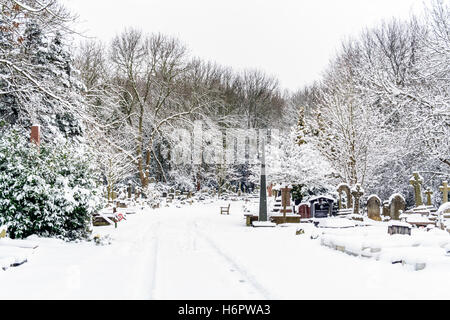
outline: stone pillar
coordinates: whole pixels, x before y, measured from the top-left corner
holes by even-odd
[[[265,159],[265,140],[266,139],[262,138],[262,152],[261,167],[260,188],[260,194],[259,215],[259,221],[263,222],[267,221],[267,204],[266,183],[266,173],[265,166],[266,168]]]
[[[36,144],[39,148],[40,144],[40,126],[38,125],[33,125],[31,128],[31,142]]]

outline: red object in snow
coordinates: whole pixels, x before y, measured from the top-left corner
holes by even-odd
[[[303,219],[309,219],[311,217],[310,212],[310,208],[309,204],[305,203],[301,203],[303,204],[300,204],[298,209],[298,213],[301,217]]]
[[[38,125],[33,125],[31,128],[31,142],[37,144],[35,145],[40,146],[40,126]]]

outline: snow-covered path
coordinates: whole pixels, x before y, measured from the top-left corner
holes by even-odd
[[[450,299],[450,270],[427,269],[416,272],[397,265],[352,257],[321,246],[309,237],[312,226],[307,224],[305,235],[295,236],[295,231],[298,226],[263,229],[247,228],[243,219],[242,202],[231,202],[231,215],[219,215],[219,207],[228,203],[222,202],[200,204],[178,208],[174,207],[152,210],[131,216],[116,229],[108,227],[97,228],[95,232],[108,233],[115,239],[111,246],[96,246],[92,243],[86,242],[68,244],[49,239],[39,239],[40,246],[29,262],[18,268],[12,268],[0,273],[0,298],[5,299],[244,299],[409,299],[419,298]]]

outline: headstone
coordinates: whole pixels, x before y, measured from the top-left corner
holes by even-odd
[[[391,197],[389,204],[390,215],[393,220],[400,220],[399,215],[400,217],[401,212],[405,211],[406,202],[403,196],[399,194],[396,194]]]
[[[339,185],[337,190],[339,194],[339,198],[338,203],[339,209],[341,209],[343,208],[342,201],[342,192],[344,192],[346,193],[347,203],[347,208],[352,208],[352,197],[350,188],[346,183],[345,185],[344,183]]]
[[[430,206],[432,206],[432,200],[431,195],[432,197],[433,192],[432,192],[430,187],[428,187],[425,193],[427,197],[427,204],[425,205]]]
[[[423,204],[421,190],[421,186],[423,182],[423,178],[420,176],[418,172],[415,172],[414,171],[413,176],[410,180],[410,184],[414,187],[415,199],[416,207],[422,206]]]
[[[443,185],[439,187],[439,189],[443,194],[443,203],[447,203],[448,201],[448,194],[450,190],[448,185],[448,181],[443,181]]]
[[[380,210],[381,205],[381,201],[379,197],[375,195],[373,195],[368,198],[367,202],[368,218],[377,221],[381,221]]]
[[[303,203],[301,205],[300,203],[298,210],[298,214],[302,217],[300,218],[304,219],[310,218],[310,209],[309,204]]]
[[[40,146],[40,126],[38,125],[33,125],[31,128],[31,142],[37,144],[35,145]]]
[[[364,193],[364,192],[360,184],[356,184],[354,188],[351,193],[354,198],[354,214],[359,214],[360,203],[360,199]]]

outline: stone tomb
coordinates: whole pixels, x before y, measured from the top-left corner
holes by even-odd
[[[333,205],[335,200],[332,198],[324,196],[319,196],[317,197],[311,198],[309,201],[310,205],[311,215],[312,218],[324,218],[328,217],[332,215]]]

